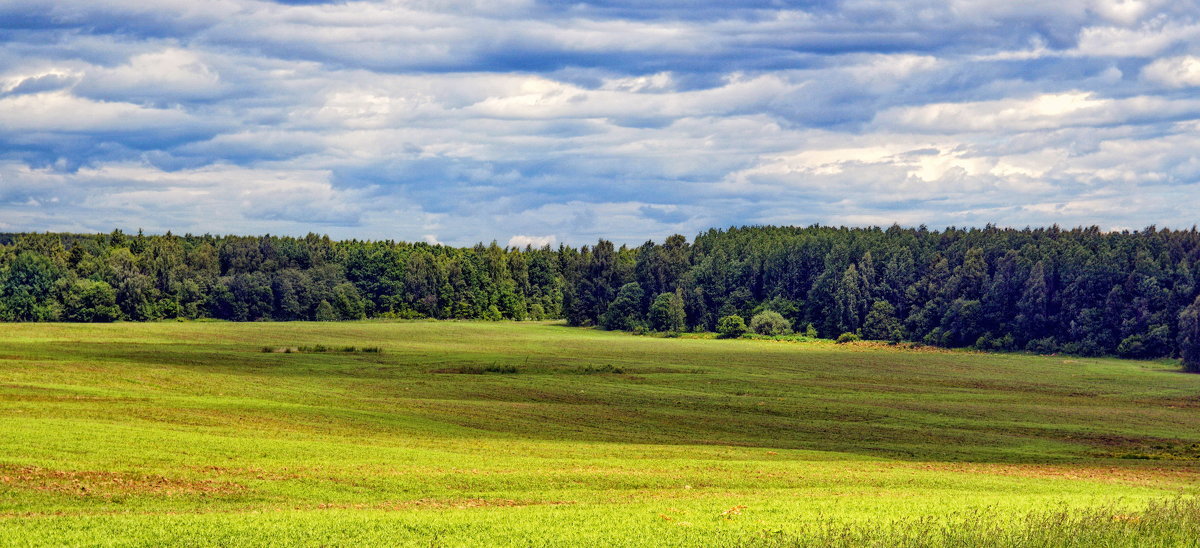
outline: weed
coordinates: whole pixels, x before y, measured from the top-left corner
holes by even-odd
[[[586,366],[577,370],[580,374],[623,374],[626,372],[623,368],[615,366],[611,364],[605,364],[601,366]]]
[[[316,344],[316,345],[296,347],[296,351],[302,353],[326,353],[330,352],[351,353],[382,353],[382,348],[377,346],[373,347],[358,347],[351,345],[330,346],[322,344]]]
[[[509,374],[515,374],[520,371],[516,366],[510,365],[499,365],[495,363],[489,365],[467,365],[456,367],[439,369],[434,371],[436,373],[448,373],[465,374],[480,375],[488,373]]]

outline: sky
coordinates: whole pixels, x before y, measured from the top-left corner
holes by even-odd
[[[464,245],[495,240],[503,245],[584,244],[603,238],[630,244],[719,227],[754,224],[882,226],[1098,226],[1106,230],[1194,226],[1200,217],[1200,2],[1173,0],[1057,0],[1051,3],[990,0],[638,1],[497,1],[0,0],[0,231],[151,232],[234,234],[328,234],[334,238],[391,239]]]

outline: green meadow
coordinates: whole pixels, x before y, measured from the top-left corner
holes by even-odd
[[[961,546],[1197,546],[1200,530],[1200,375],[1181,374],[1176,363],[900,348],[877,344],[650,337],[567,327],[558,323],[365,321],[330,323],[234,323],[0,324],[0,545],[189,546],[483,546]]]

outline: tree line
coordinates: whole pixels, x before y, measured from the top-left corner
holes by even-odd
[[[1182,357],[1188,365],[1200,361],[1199,232],[1149,228],[1138,231],[1104,232],[1097,228],[969,229],[802,227],[755,226],[705,231],[690,242],[680,234],[632,248],[601,240],[593,246],[500,247],[495,243],[464,248],[393,241],[337,241],[311,233],[307,237],[111,234],[0,234],[0,321],[142,321],[169,318],[214,318],[238,321],[277,320],[335,320],[371,317],[511,320],[564,318],[571,324],[625,330],[714,331],[724,319],[751,319],[775,333],[793,329],[828,338],[847,336],[954,347],[1136,357]]]

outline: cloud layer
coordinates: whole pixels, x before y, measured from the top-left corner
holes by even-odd
[[[735,223],[983,225],[1193,226],[1200,176],[1200,8],[1191,3],[1153,0],[1067,0],[1034,7],[1002,0],[748,2],[729,9],[724,2],[395,1],[351,2],[9,0],[0,8],[0,230],[108,231],[115,227],[217,233],[328,233],[336,237],[387,238],[466,244],[493,239],[513,245],[587,242],[602,236],[629,243]]]

